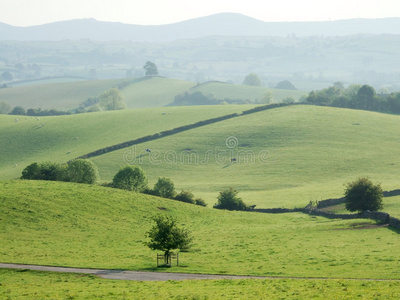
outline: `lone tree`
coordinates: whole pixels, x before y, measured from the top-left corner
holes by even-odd
[[[100,103],[99,104],[102,109],[105,110],[109,111],[114,110],[121,110],[126,108],[126,105],[124,101],[124,97],[118,88],[112,88],[100,94],[99,99]]]
[[[98,170],[96,166],[92,161],[85,159],[78,159],[71,162],[68,166],[67,173],[67,177],[69,181],[78,183],[95,184],[99,179],[99,174]]]
[[[128,165],[120,169],[114,177],[113,180],[113,186],[116,188],[134,191],[138,192],[142,192],[147,186],[148,180],[146,175],[142,168],[138,166],[132,166]]]
[[[242,199],[237,196],[238,192],[238,191],[232,188],[228,189],[220,192],[219,196],[218,197],[218,203],[214,205],[214,208],[220,209],[235,210],[247,210],[248,208],[246,204],[244,203]]]
[[[253,86],[261,86],[261,81],[259,77],[256,73],[249,73],[244,79],[243,83],[244,85]]]
[[[166,265],[171,265],[171,251],[177,249],[183,251],[187,251],[191,246],[193,239],[188,230],[183,228],[178,227],[176,219],[167,216],[159,215],[153,218],[156,224],[146,233],[146,238],[150,238],[150,241],[143,243],[148,247],[153,250],[159,250],[164,252],[164,258]]]
[[[146,77],[147,76],[157,76],[159,74],[158,71],[157,67],[153,62],[149,61],[147,61],[143,68],[144,68]]]
[[[155,194],[156,195],[164,198],[168,198],[173,199],[175,195],[175,188],[174,184],[170,178],[162,177],[163,178],[159,178],[157,182],[155,184],[153,189]]]
[[[360,212],[368,210],[373,211],[377,211],[383,208],[382,198],[383,196],[383,192],[380,184],[373,184],[368,178],[362,177],[346,185],[345,194],[345,199],[346,209],[353,212],[356,211]]]

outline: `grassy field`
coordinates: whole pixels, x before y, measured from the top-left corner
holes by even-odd
[[[156,108],[150,109],[115,111],[53,117],[42,117],[38,119],[33,117],[18,117],[19,121],[15,122],[15,116],[0,115],[0,151],[2,155],[0,161],[0,179],[8,179],[20,176],[22,169],[29,164],[35,161],[49,160],[53,161],[64,162],[89,152],[129,140],[203,120],[241,111],[254,106],[222,106],[213,108],[205,107]]]
[[[159,77],[155,77],[147,80],[139,81],[126,87],[122,91],[128,108],[163,107],[173,102],[176,95],[183,93],[190,88],[195,85],[195,83],[181,80]]]
[[[127,79],[116,79],[112,80],[79,81],[70,82],[34,85],[29,86],[13,87],[4,89],[0,89],[0,99],[8,103],[13,107],[17,106],[21,106],[26,109],[33,108],[67,110],[77,108],[79,104],[90,97],[94,97],[99,95],[106,90],[120,83],[127,81]]]
[[[167,270],[174,272],[275,276],[349,278],[375,278],[400,279],[400,261],[396,254],[400,244],[398,232],[384,227],[366,229],[375,222],[364,220],[331,220],[300,213],[280,214],[276,215],[259,213],[222,211],[130,192],[94,186],[66,183],[26,181],[1,181],[0,186],[1,212],[0,238],[2,242],[0,261],[5,262],[98,268],[141,270],[156,270],[155,252],[144,246],[145,233],[153,224],[151,217],[161,213],[177,217],[180,224],[192,231],[195,241],[192,251],[180,254],[180,266]]]
[[[302,207],[310,201],[341,197],[344,191],[343,184],[362,176],[369,176],[373,181],[380,182],[384,190],[399,188],[398,176],[400,161],[397,154],[400,146],[400,141],[397,137],[400,124],[400,118],[396,116],[363,111],[311,106],[291,106],[257,113],[228,120],[161,139],[93,158],[104,180],[111,180],[113,176],[124,163],[141,165],[148,174],[152,185],[161,176],[171,177],[178,189],[190,189],[197,195],[202,197],[210,204],[214,204],[219,191],[230,186],[238,190],[246,203],[255,204],[259,207]],[[152,154],[144,154],[146,148],[152,149]],[[236,158],[237,162],[231,162],[231,158]]]
[[[248,100],[252,102],[258,101],[261,102],[264,97],[266,93],[270,93],[273,97],[272,102],[280,102],[287,97],[291,97],[297,100],[302,96],[308,94],[304,91],[292,90],[283,90],[273,89],[261,87],[255,87],[235,84],[231,84],[218,82],[211,82],[209,83],[201,84],[192,88],[191,91],[197,91],[201,92],[206,95],[212,94],[218,99],[239,99]]]
[[[188,281],[178,282],[174,281],[162,282],[141,282],[105,280],[89,275],[69,274],[52,274],[43,272],[29,271],[0,270],[0,281],[2,285],[0,289],[0,298],[37,299],[49,298],[54,299],[90,299],[109,298],[128,299],[133,297],[137,299],[333,299],[398,299],[400,295],[400,282],[381,282],[342,280],[295,280],[291,279],[271,280],[222,280]]]

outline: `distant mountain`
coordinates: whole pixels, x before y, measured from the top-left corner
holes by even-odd
[[[43,25],[26,27],[18,27],[0,23],[0,40],[31,41],[45,40],[49,41],[60,40],[77,40],[86,39],[102,41],[117,40],[125,40],[147,42],[162,42],[180,39],[197,38],[208,36],[285,36],[294,34],[299,37],[317,35],[332,36],[341,35],[349,35],[362,33],[377,34],[400,34],[400,18],[368,19],[356,19],[320,22],[265,22],[244,15],[232,13],[222,13],[203,17],[166,25],[134,25],[111,22],[104,22],[91,19],[84,19],[56,22]]]

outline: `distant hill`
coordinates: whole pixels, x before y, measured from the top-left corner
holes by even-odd
[[[14,40],[18,41],[27,40],[33,41],[44,40],[50,41],[61,40],[74,40],[87,39],[103,41],[110,40],[123,40],[157,42],[170,41],[180,39],[196,38],[208,36],[282,36],[293,35],[300,36],[323,35],[329,36],[357,34],[361,33],[380,34],[400,34],[400,18],[366,19],[355,19],[318,22],[265,22],[244,15],[233,13],[223,13],[165,25],[135,25],[112,22],[104,22],[91,19],[84,19],[64,21],[29,27],[18,27],[0,23],[0,40]]]

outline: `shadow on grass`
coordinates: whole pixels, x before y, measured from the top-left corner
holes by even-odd
[[[392,231],[398,234],[400,234],[400,229],[395,227],[389,226],[387,228]]]

